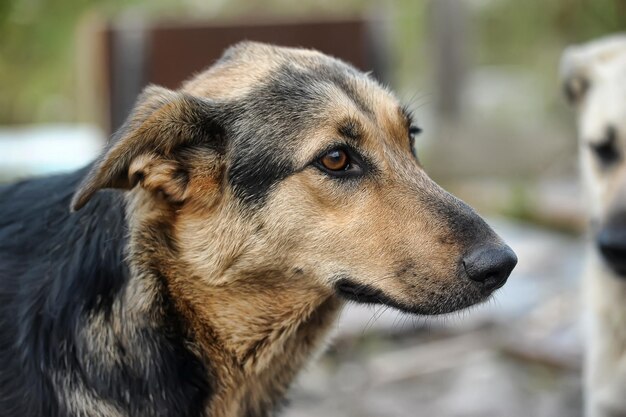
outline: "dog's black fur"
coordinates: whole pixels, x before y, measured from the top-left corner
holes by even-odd
[[[68,208],[76,186],[86,173],[87,169],[70,174],[26,181],[0,188],[0,201],[12,204],[0,204],[0,417],[55,417],[68,415],[56,395],[55,385],[69,383],[85,387],[86,394],[101,398],[113,407],[133,416],[199,416],[210,396],[211,388],[205,367],[189,348],[190,343],[166,296],[156,302],[154,324],[136,328],[133,340],[108,340],[110,349],[122,359],[122,363],[108,364],[89,352],[90,344],[81,333],[81,328],[90,316],[103,314],[105,327],[111,325],[115,302],[128,283],[129,271],[125,256],[127,233],[121,192],[107,190],[97,194],[92,202],[80,212],[71,214]]]

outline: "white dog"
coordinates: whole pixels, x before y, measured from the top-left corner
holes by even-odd
[[[589,256],[583,290],[591,324],[587,337],[585,373],[586,417],[609,417],[626,416],[626,34],[606,38],[569,48],[564,53],[561,63],[561,75],[567,98],[577,110],[580,160],[584,186],[588,197],[591,228],[588,252]]]

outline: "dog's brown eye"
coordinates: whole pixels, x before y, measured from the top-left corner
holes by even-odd
[[[311,164],[319,170],[333,178],[348,179],[352,179],[360,177],[367,171],[372,171],[372,166],[358,151],[347,145],[337,145],[329,150],[323,151]]]
[[[331,171],[341,171],[345,170],[349,167],[350,161],[349,157],[346,151],[339,149],[335,149],[326,153],[320,160],[321,164],[327,169]]]

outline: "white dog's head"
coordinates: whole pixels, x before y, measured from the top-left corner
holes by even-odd
[[[609,37],[588,43],[567,48],[562,57],[560,70],[565,94],[568,100],[577,109],[581,165],[584,183],[590,200],[590,214],[598,247],[611,268],[622,276],[626,275],[626,34]]]

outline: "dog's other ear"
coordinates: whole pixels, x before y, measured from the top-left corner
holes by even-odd
[[[185,173],[179,169],[175,150],[184,145],[190,146],[204,144],[214,149],[223,151],[224,143],[223,129],[219,121],[219,109],[214,101],[197,97],[155,86],[149,86],[140,95],[131,114],[124,125],[114,137],[75,192],[71,204],[71,210],[76,211],[83,207],[98,190],[105,188],[129,189],[140,183],[144,188],[164,194],[168,200],[181,201],[185,199]]]

